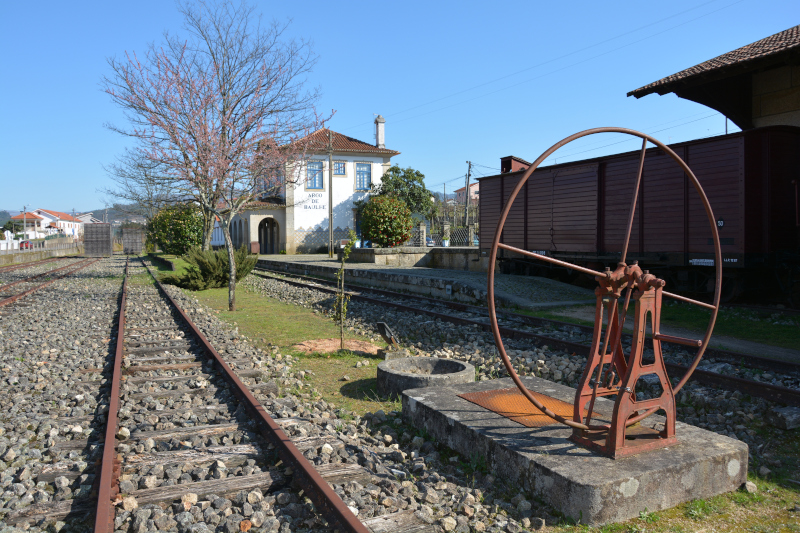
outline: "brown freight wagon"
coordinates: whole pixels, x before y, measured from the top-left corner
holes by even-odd
[[[730,299],[741,293],[745,287],[778,293],[795,291],[795,302],[800,294],[800,281],[797,182],[800,177],[800,127],[774,126],[670,145],[688,164],[701,183],[711,203],[720,235],[724,267],[723,297]],[[596,268],[614,265],[619,257],[640,155],[638,151],[538,168],[520,192],[510,212],[501,240],[509,245]],[[714,255],[710,230],[701,201],[678,165],[658,148],[650,148],[646,154],[642,184],[628,253],[629,261],[634,259],[665,278],[674,290],[701,293],[712,289]],[[501,174],[480,179],[480,241],[482,249],[490,249],[501,210],[529,164],[515,156],[501,159]],[[500,265],[503,271],[545,274],[549,266],[500,249]]]

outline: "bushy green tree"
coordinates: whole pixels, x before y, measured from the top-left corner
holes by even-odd
[[[390,196],[372,196],[364,207],[361,214],[361,223],[362,233],[365,238],[383,247],[391,247],[401,244],[409,239],[412,225],[411,211],[403,201]]]
[[[184,204],[180,204],[161,209],[152,219],[147,226],[147,241],[156,245],[165,253],[176,255],[186,254],[192,247],[201,245],[203,236],[203,219],[200,210],[194,206]]]
[[[432,192],[427,189],[424,183],[425,176],[419,171],[409,167],[404,169],[395,165],[388,169],[381,179],[381,183],[372,186],[372,194],[379,196],[390,196],[402,200],[413,213],[422,213],[426,214],[430,212],[432,201]]]
[[[183,258],[189,265],[183,274],[166,274],[160,279],[164,282],[195,291],[223,287],[228,284],[230,268],[229,257],[225,249],[213,251],[204,251],[198,246],[190,249]],[[244,245],[234,252],[236,280],[241,281],[252,271],[258,259],[257,255],[251,255]]]

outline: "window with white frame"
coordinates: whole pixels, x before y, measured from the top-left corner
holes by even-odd
[[[333,166],[333,176],[346,176],[346,163],[343,161],[334,161]]]
[[[371,163],[356,163],[356,190],[369,190],[371,183]]]
[[[323,189],[323,162],[319,161],[312,161],[307,163],[307,170],[306,189]]]

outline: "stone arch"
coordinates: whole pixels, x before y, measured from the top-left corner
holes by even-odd
[[[280,237],[279,225],[274,218],[269,217],[261,220],[258,226],[258,231],[259,253],[264,254],[275,254],[279,253]]]

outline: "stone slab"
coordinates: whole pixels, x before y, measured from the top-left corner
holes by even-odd
[[[506,388],[515,386],[510,378],[447,387],[405,390],[402,396],[403,419],[466,457],[482,456],[493,473],[520,486],[531,496],[540,498],[564,514],[585,524],[598,525],[626,520],[638,516],[641,511],[659,511],[690,500],[709,497],[738,489],[746,480],[748,464],[748,446],[740,441],[679,422],[676,431],[679,443],[673,446],[615,460],[583,448],[568,440],[572,430],[560,424],[538,428],[528,428],[461,398],[457,394]],[[571,403],[575,393],[574,389],[535,377],[523,377],[523,382],[531,390]],[[614,404],[608,399],[598,399],[596,410],[603,416],[610,416]],[[641,423],[649,427],[663,426],[664,418],[653,415]]]

